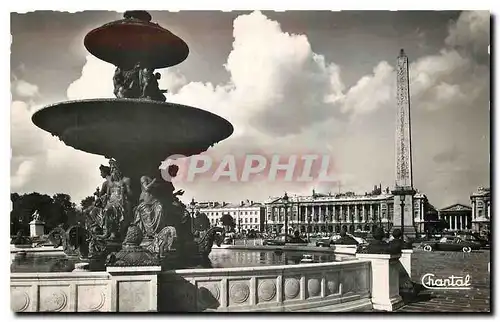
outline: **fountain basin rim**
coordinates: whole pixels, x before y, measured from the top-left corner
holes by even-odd
[[[83,99],[69,100],[61,101],[49,104],[34,112],[32,116],[32,121],[35,122],[35,116],[41,112],[51,108],[69,105],[83,104],[90,103],[111,103],[115,102],[120,103],[134,103],[150,105],[155,105],[167,107],[186,108],[195,110],[218,118],[228,123],[229,126],[234,129],[231,123],[224,118],[216,114],[206,110],[188,105],[168,102],[161,102],[144,99],[122,98],[94,98],[92,99]]]
[[[311,268],[323,267],[324,266],[329,267],[344,266],[353,265],[361,263],[368,263],[371,261],[362,259],[358,259],[354,257],[352,260],[348,260],[336,262],[311,263],[301,264],[279,265],[264,266],[246,267],[238,267],[216,268],[204,268],[166,270],[161,273],[172,273],[179,274],[183,273],[190,274],[203,274],[227,272],[227,273],[248,272],[254,272],[274,270],[281,270],[288,271],[296,269]]]
[[[148,272],[152,274],[156,273],[163,274],[197,274],[204,275],[212,273],[224,273],[255,272],[280,270],[289,272],[295,270],[308,269],[312,269],[320,267],[347,267],[354,265],[365,263],[371,263],[370,259],[364,259],[352,258],[354,259],[338,262],[309,263],[286,265],[260,266],[250,267],[209,268],[182,269],[168,270],[157,270],[157,266],[151,266],[150,271],[147,266],[138,266],[126,267],[126,271],[121,267],[114,267],[111,272],[107,271],[95,272],[89,271],[67,272],[50,272],[28,273],[10,273],[10,278],[13,280],[34,279],[46,279],[61,280],[74,279],[75,277],[87,279],[109,279],[112,274],[116,272],[129,273],[138,272]]]

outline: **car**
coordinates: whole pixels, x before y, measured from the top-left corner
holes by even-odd
[[[437,241],[433,241],[423,242],[421,245],[424,251],[432,251],[436,250],[445,251],[455,251],[470,252],[473,250],[479,250],[481,246],[480,242],[471,241],[467,241],[459,237],[450,236],[446,236],[441,238],[441,239]]]
[[[307,244],[307,242],[299,237],[295,237],[290,235],[286,235],[286,243],[285,240],[285,235],[283,234],[273,239],[267,239],[263,240],[263,245],[267,245],[272,246],[270,245],[281,246],[287,244],[285,243],[292,244]]]
[[[455,236],[462,238],[464,241],[471,242],[478,242],[481,246],[481,248],[489,248],[490,246],[490,242],[486,239],[476,235],[469,233],[459,233]]]
[[[340,237],[340,235],[333,235],[335,236],[328,237],[324,237],[316,241],[316,246],[319,247],[329,247],[335,243],[335,241],[339,239]]]

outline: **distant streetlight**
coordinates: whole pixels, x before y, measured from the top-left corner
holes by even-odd
[[[285,244],[286,242],[286,237],[288,233],[288,206],[289,198],[286,192],[285,193],[282,199],[284,204],[285,212],[284,224],[285,236]]]
[[[190,203],[191,213],[191,232],[194,232],[194,221],[195,215],[196,203],[194,199],[193,197]]]

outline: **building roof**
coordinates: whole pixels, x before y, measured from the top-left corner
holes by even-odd
[[[466,211],[471,211],[472,209],[470,206],[461,204],[460,203],[456,203],[456,204],[451,205],[443,208],[438,211],[443,212],[449,212]]]
[[[471,197],[486,196],[490,196],[490,188],[478,187],[477,191],[471,194]]]
[[[197,204],[198,208],[207,209],[231,209],[240,208],[238,209],[245,208],[252,208],[263,207],[262,203],[255,202],[247,200],[248,201],[243,201],[240,203],[215,202],[200,202]]]
[[[389,200],[393,198],[392,194],[369,195],[356,195],[353,193],[351,194],[345,194],[325,195],[305,196],[289,196],[289,203],[308,202],[323,202],[342,201],[365,200]],[[282,197],[276,197],[274,198],[270,198],[265,204],[283,203]]]

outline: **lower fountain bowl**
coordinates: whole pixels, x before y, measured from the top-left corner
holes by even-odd
[[[92,99],[88,100],[68,101],[50,105],[34,113],[32,120],[36,126],[56,136],[66,144],[79,150],[108,157],[114,157],[121,155],[163,154],[165,157],[174,154],[181,154],[187,156],[195,155],[207,150],[212,145],[230,136],[233,132],[233,126],[225,119],[207,111],[184,105],[158,102],[140,99]]]

